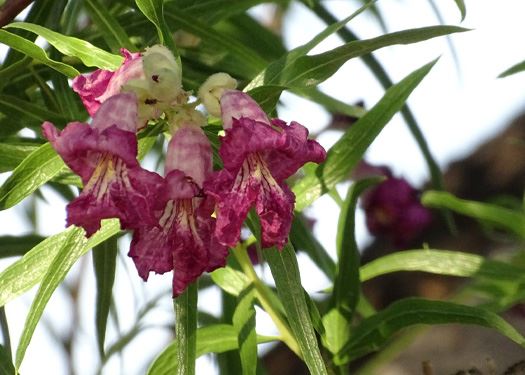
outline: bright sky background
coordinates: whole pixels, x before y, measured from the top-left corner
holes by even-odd
[[[502,71],[525,58],[522,37],[525,33],[525,5],[522,0],[507,0],[500,3],[492,1],[467,1],[467,16],[462,26],[472,28],[470,32],[453,35],[452,39],[460,61],[459,72],[454,64],[446,39],[442,38],[407,46],[398,46],[381,50],[376,54],[394,81],[398,82],[409,73],[439,56],[440,61],[410,97],[409,102],[436,158],[442,166],[466,155],[478,145],[498,132],[525,106],[525,73],[504,79],[496,78]],[[160,325],[172,322],[171,300],[169,291],[171,275],[152,276],[146,285],[141,282],[130,259],[125,256],[127,249],[123,245],[117,271],[116,294],[121,328],[125,332],[133,326],[136,311],[148,300],[165,290],[158,309],[147,320],[147,324]],[[427,180],[428,172],[417,146],[398,114],[372,145],[367,154],[368,161],[389,165],[400,175],[419,185]],[[383,90],[363,64],[357,59],[348,63],[333,77],[321,85],[321,89],[350,104],[363,99],[369,108],[381,98]],[[94,374],[98,360],[95,343],[94,323],[94,279],[89,269],[81,281],[80,306],[81,323],[76,329],[81,329],[80,342],[76,345],[75,360],[80,374]],[[428,2],[419,0],[380,0],[378,4],[386,19],[389,32],[438,23]],[[42,323],[38,325],[20,371],[25,374],[50,373],[59,375],[68,373],[62,365],[60,352]],[[141,374],[154,353],[167,344],[169,337],[165,329],[146,330],[124,353],[124,374]],[[308,41],[325,26],[302,6],[295,4],[285,22],[285,33],[288,47],[295,47]],[[290,95],[283,95],[284,105],[280,112],[281,118],[287,121],[296,120],[316,132],[328,123],[330,117],[317,106]],[[329,251],[335,253],[336,204],[324,196],[307,212],[318,220],[314,231]],[[39,232],[50,235],[62,231],[65,219],[65,202],[46,188],[45,195],[49,203],[38,202],[40,217]],[[45,316],[62,335],[69,329],[70,304],[65,293],[58,289],[46,309]],[[6,308],[15,348],[34,294],[34,290],[8,304]],[[25,208],[24,204],[0,213],[0,234],[22,234],[27,226],[22,214]],[[305,288],[311,292],[323,289],[329,284],[304,255],[299,258]],[[351,21],[351,27],[362,39],[382,34],[379,28],[366,13]],[[460,16],[453,0],[439,0],[439,5],[447,24],[459,24]],[[354,1],[332,0],[325,3],[341,19],[357,9]],[[199,306],[207,311],[215,311],[220,302],[216,293],[207,292],[200,295]],[[273,328],[264,314],[258,314],[258,332],[275,333]],[[358,214],[358,243],[363,244],[368,240],[362,216]],[[340,41],[335,35],[312,52],[317,53],[340,45]],[[71,271],[72,280],[81,268],[92,268],[90,256],[86,256]],[[213,374],[210,361],[198,360],[198,374]],[[330,131],[319,139],[328,148],[340,134]],[[105,374],[119,373],[120,362],[114,360],[105,367]],[[116,338],[113,324],[107,337],[110,344]],[[0,269],[11,263],[13,259],[0,261]],[[262,7],[257,14],[264,16]],[[0,174],[0,182],[7,177]],[[266,268],[264,276],[271,275]]]

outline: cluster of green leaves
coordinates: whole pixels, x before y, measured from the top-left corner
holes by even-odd
[[[523,210],[512,210],[475,202],[465,202],[441,191],[439,170],[405,101],[437,62],[431,61],[394,85],[371,52],[396,44],[409,44],[464,31],[461,27],[441,25],[387,33],[371,39],[358,40],[347,26],[360,12],[371,12],[380,17],[372,1],[367,3],[355,13],[338,22],[318,1],[305,2],[328,26],[307,43],[288,52],[279,37],[245,12],[262,1],[252,0],[219,1],[161,0],[112,1],[94,0],[53,1],[35,1],[24,22],[15,22],[0,30],[0,42],[10,48],[0,71],[0,172],[11,172],[0,188],[0,210],[8,209],[37,194],[46,183],[70,200],[67,186],[80,187],[81,183],[40,135],[38,126],[47,119],[62,128],[68,121],[88,119],[77,96],[69,89],[68,79],[94,68],[116,69],[123,59],[117,53],[122,46],[135,52],[155,43],[165,43],[182,63],[184,86],[193,91],[212,73],[222,71],[230,74],[270,113],[274,112],[284,89],[318,103],[328,110],[359,118],[328,151],[326,163],[306,170],[293,186],[297,211],[288,245],[281,251],[267,248],[262,252],[275,282],[275,289],[260,281],[242,245],[232,251],[228,266],[211,273],[211,281],[222,289],[225,301],[233,298],[234,303],[224,309],[221,321],[197,326],[197,285],[192,285],[175,303],[177,337],[150,365],[149,374],[194,374],[196,357],[209,353],[223,353],[234,350],[238,353],[226,367],[238,366],[245,375],[258,372],[257,344],[280,340],[303,359],[312,374],[326,374],[332,370],[343,372],[350,361],[379,349],[405,327],[422,324],[464,323],[491,327],[522,346],[525,338],[495,313],[524,298],[522,268],[459,252],[436,250],[417,250],[394,253],[361,267],[355,236],[355,212],[359,195],[380,180],[372,179],[355,182],[342,202],[337,237],[337,260],[333,260],[304,224],[300,211],[345,180],[371,143],[395,114],[401,110],[430,167],[436,191],[425,194],[423,203],[486,221],[525,239],[525,215]],[[53,292],[81,256],[92,250],[97,285],[96,331],[102,364],[137,334],[136,329],[108,348],[104,339],[110,313],[118,249],[116,238],[120,231],[117,220],[105,221],[100,231],[87,240],[81,229],[71,228],[44,239],[35,235],[0,237],[0,257],[22,256],[0,273],[0,307],[16,298],[34,286],[39,285],[12,362],[6,330],[0,353],[1,373],[14,373],[20,366],[35,329]],[[485,306],[468,306],[450,302],[404,299],[376,313],[361,292],[361,282],[392,272],[413,270],[466,277],[504,286],[505,295],[487,295]],[[362,57],[386,89],[384,96],[368,111],[344,103],[319,90],[316,86],[333,75],[344,63]],[[302,288],[295,250],[305,252],[333,283],[332,293],[321,304],[313,300]],[[266,310],[279,330],[279,337],[267,337],[256,334],[255,304]],[[141,158],[154,147],[164,125],[160,123],[141,133],[139,143]],[[318,55],[308,53],[334,32],[343,38],[343,45]],[[257,241],[260,236],[256,214],[247,221]],[[197,43],[174,43],[173,34],[176,30],[181,39],[190,35]],[[214,147],[218,148],[217,127],[206,128]],[[35,130],[36,138],[20,137],[20,129]],[[38,35],[48,43],[44,49],[34,42]],[[466,10],[463,1],[455,0],[463,18]],[[277,6],[285,8],[289,2],[277,0]],[[86,15],[89,22],[78,22]]]

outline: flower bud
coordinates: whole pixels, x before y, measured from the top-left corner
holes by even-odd
[[[210,76],[201,86],[198,91],[198,97],[202,102],[209,114],[217,117],[221,117],[220,98],[226,90],[231,90],[237,88],[237,81],[229,75],[225,73],[217,73]]]
[[[168,103],[174,102],[180,95],[182,90],[182,85],[181,68],[171,52],[165,47],[158,44],[146,49],[143,55],[143,66],[144,72],[150,93],[154,98],[160,101]]]

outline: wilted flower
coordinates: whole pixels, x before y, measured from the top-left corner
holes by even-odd
[[[213,235],[216,220],[211,216],[213,212],[213,203],[203,195],[202,189],[203,181],[212,173],[212,156],[211,147],[207,138],[199,127],[193,124],[187,124],[176,132],[169,144],[166,161],[166,177],[162,187],[157,195],[152,197],[155,220],[152,224],[139,226],[135,229],[129,255],[133,258],[139,274],[146,281],[150,272],[163,273],[173,270],[173,297],[180,295],[190,283],[194,281],[205,271],[211,271],[224,265],[227,254],[227,248],[217,242]]]
[[[254,207],[260,218],[262,230],[262,247],[276,246],[281,248],[285,245],[291,225],[295,197],[283,180],[294,174],[305,163],[311,161],[319,163],[325,159],[327,152],[316,142],[308,139],[308,129],[294,121],[289,125],[277,119],[271,121],[253,99],[246,94],[235,90],[230,90],[223,95],[220,102],[223,122],[226,134],[221,140],[220,155],[225,167],[205,183],[205,191],[216,199],[217,224],[215,232],[219,241],[225,245],[233,247],[239,240],[241,226],[250,208]]]
[[[70,168],[81,177],[84,187],[81,194],[67,205],[67,225],[75,225],[83,227],[89,237],[100,228],[100,220],[107,218],[119,218],[124,229],[136,226],[138,222],[150,221],[150,197],[161,186],[162,178],[155,173],[142,169],[137,160],[137,148],[136,127],[137,107],[135,94],[124,93],[113,96],[104,102],[93,118],[92,126],[86,123],[75,122],[69,123],[63,131],[59,131],[49,122],[45,122],[42,126],[43,133]]]
[[[120,51],[124,58],[122,65],[115,71],[111,71],[99,69],[87,75],[80,75],[74,78],[72,86],[73,90],[78,93],[84,105],[90,116],[94,116],[102,103],[112,96],[121,92],[123,86],[130,80],[144,78],[143,68],[140,53],[131,53],[123,47]]]
[[[378,236],[385,236],[391,239],[397,247],[404,247],[417,237],[424,230],[429,226],[432,220],[431,212],[420,203],[419,196],[419,191],[410,185],[405,179],[394,177],[391,172],[387,167],[374,167],[362,162],[361,173],[367,169],[371,174],[382,175],[386,176],[386,180],[370,190],[366,192],[363,198],[363,207],[365,211],[367,226],[371,233]]]

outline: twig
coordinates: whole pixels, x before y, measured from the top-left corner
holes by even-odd
[[[0,8],[0,28],[6,25],[9,23],[28,6],[35,0],[6,0],[4,4]]]

